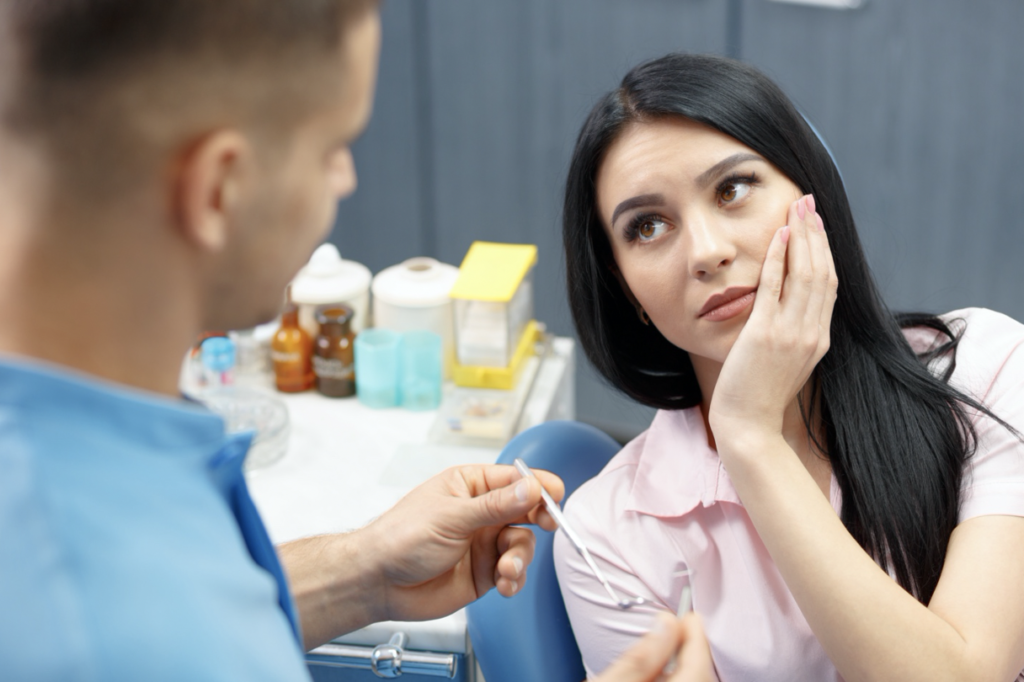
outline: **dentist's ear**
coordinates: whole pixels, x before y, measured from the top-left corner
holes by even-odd
[[[245,177],[251,162],[252,147],[244,136],[233,130],[220,130],[203,137],[182,154],[175,169],[175,191],[172,201],[178,230],[187,241],[202,251],[217,253],[225,249],[234,222],[232,218],[237,209]]]

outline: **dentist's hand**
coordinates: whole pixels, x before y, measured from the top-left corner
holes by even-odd
[[[541,504],[540,484],[558,501],[565,494],[561,479],[545,471],[535,470],[536,478],[522,479],[513,466],[456,466],[420,485],[370,525],[353,532],[304,538],[278,547],[300,617],[305,646],[308,650],[340,635],[381,620],[424,620],[448,615],[496,586],[501,595],[512,596],[522,588],[534,550],[533,532],[509,524],[535,523],[551,531],[556,525]]]
[[[511,597],[521,589],[526,579],[526,568],[533,557],[535,539],[531,530],[510,525],[535,523],[548,530],[557,527],[541,503],[541,483],[556,501],[562,498],[565,488],[559,477],[544,471],[536,471],[537,479],[523,479],[510,465],[456,467],[443,472],[412,491],[393,508],[364,529],[375,540],[376,562],[380,570],[383,617],[389,620],[423,620],[444,616],[475,600],[495,586],[503,596]]]
[[[691,612],[679,620],[667,614],[660,614],[655,626],[651,631],[592,682],[717,682],[708,645],[699,616]],[[673,656],[676,664],[675,669],[667,678],[662,673],[665,667]]]

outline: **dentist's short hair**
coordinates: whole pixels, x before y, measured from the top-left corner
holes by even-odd
[[[337,52],[348,26],[377,6],[377,0],[0,0],[0,126],[23,140],[42,143],[64,172],[83,175],[77,179],[94,192],[110,185],[109,179],[89,169],[117,170],[130,179],[132,158],[160,141],[168,126],[192,116],[228,124],[247,116],[267,128],[300,114],[317,95],[308,78],[338,64],[324,57]]]

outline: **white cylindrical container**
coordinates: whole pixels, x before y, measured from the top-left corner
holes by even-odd
[[[343,303],[353,309],[354,315],[351,325],[352,331],[357,333],[367,326],[369,309],[369,291],[372,275],[367,267],[357,262],[342,259],[336,245],[325,243],[316,249],[307,265],[300,270],[291,284],[291,298],[299,307],[299,324],[314,339],[319,331],[314,316],[316,306],[324,304]]]
[[[459,271],[457,267],[439,262],[432,258],[419,257],[410,259],[382,271],[375,276],[372,283],[374,326],[401,332],[420,330],[431,331],[441,336],[444,359],[444,380],[451,377],[451,363],[454,356],[454,339],[451,301],[449,293],[457,278]]]

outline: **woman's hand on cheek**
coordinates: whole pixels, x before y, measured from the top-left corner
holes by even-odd
[[[814,368],[829,348],[829,330],[838,284],[831,253],[821,219],[815,211],[813,196],[807,195],[794,202],[790,207],[787,224],[776,232],[768,248],[751,314],[724,363],[715,388],[708,417],[718,445],[730,437],[755,438],[781,434],[785,411],[808,380]]]

